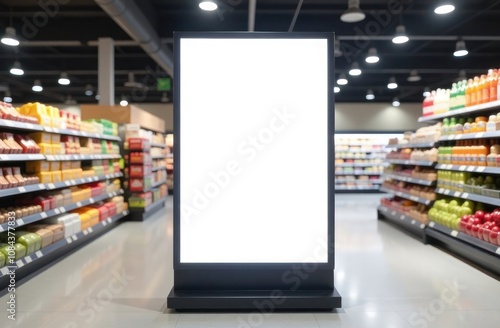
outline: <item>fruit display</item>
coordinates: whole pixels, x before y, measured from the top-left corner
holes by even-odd
[[[462,202],[456,199],[440,199],[435,201],[432,208],[428,212],[429,219],[449,228],[455,230],[459,230],[460,225],[460,221],[463,216],[472,214],[475,209],[479,209],[483,208],[481,203],[475,204],[474,202],[466,200]]]
[[[500,209],[496,209],[491,212],[486,212],[482,210],[478,210],[473,214],[463,215],[459,222],[458,230],[479,239],[498,246],[500,245]]]
[[[432,200],[436,199],[435,191],[435,187],[422,186],[395,180],[390,180],[383,181],[382,187],[398,192],[402,192],[432,201]]]

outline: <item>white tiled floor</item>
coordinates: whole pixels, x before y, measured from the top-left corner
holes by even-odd
[[[336,200],[336,286],[343,298],[343,308],[331,313],[278,313],[263,315],[256,313],[176,313],[166,309],[166,297],[172,287],[172,229],[171,216],[172,204],[170,199],[165,210],[143,223],[125,223],[40,274],[17,289],[18,318],[14,324],[3,309],[0,316],[0,327],[52,327],[56,328],[97,327],[233,327],[237,328],[258,327],[316,327],[390,328],[421,327],[465,327],[498,328],[500,320],[500,282],[432,246],[424,245],[376,218],[376,207],[382,195],[337,195]],[[3,297],[0,301],[4,309],[7,298]]]

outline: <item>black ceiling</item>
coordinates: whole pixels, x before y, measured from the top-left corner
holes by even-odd
[[[490,68],[500,66],[500,38],[497,33],[500,23],[500,1],[486,0],[454,0],[457,9],[449,15],[437,15],[432,12],[437,0],[361,0],[361,8],[367,15],[364,21],[352,24],[341,22],[340,17],[347,7],[347,0],[304,0],[293,31],[334,31],[342,43],[343,56],[336,58],[336,73],[347,73],[350,62],[359,61],[364,73],[358,77],[349,77],[349,84],[341,89],[336,98],[336,102],[365,102],[366,90],[373,89],[377,98],[373,101],[388,102],[396,95],[403,102],[421,102],[423,88],[447,87],[456,79],[460,70],[464,69],[468,77],[485,72]],[[97,85],[97,47],[87,43],[101,37],[111,37],[116,40],[130,40],[129,36],[92,0],[0,0],[0,34],[9,25],[13,25],[24,44],[18,47],[0,46],[0,89],[9,88],[15,103],[37,100],[49,103],[61,102],[69,95],[80,103],[96,102],[94,98],[83,95],[86,84]],[[149,19],[151,24],[165,42],[169,42],[173,31],[245,31],[248,27],[248,0],[219,0],[219,10],[205,13],[198,8],[198,0],[135,0],[136,4]],[[116,96],[128,95],[131,90],[123,86],[129,71],[135,72],[137,82],[149,77],[166,75],[152,59],[138,46],[117,46],[115,50]],[[257,0],[255,31],[288,31],[299,0]],[[401,20],[411,38],[409,43],[394,45],[390,39]],[[468,56],[460,58],[452,57],[457,38],[464,38],[469,52]],[[364,60],[369,47],[377,48],[381,61],[376,64],[367,64]],[[8,72],[15,60],[19,60],[25,72],[24,76],[13,76]],[[72,82],[70,86],[61,86],[56,83],[61,71],[68,71]],[[150,87],[144,102],[159,102],[162,94]],[[59,8],[49,15],[45,14],[40,3],[58,3]],[[34,79],[40,79],[45,90],[40,95],[31,91]],[[417,69],[422,79],[418,82],[408,82],[407,77],[411,69]],[[395,76],[400,87],[389,91],[386,86],[390,76]],[[76,46],[63,46],[54,41],[79,41]],[[404,14],[397,15],[400,4]],[[51,41],[37,45],[37,41]],[[391,11],[396,14],[385,15]]]

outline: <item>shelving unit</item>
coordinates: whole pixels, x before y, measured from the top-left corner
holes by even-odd
[[[388,150],[385,147],[390,139],[402,135],[396,134],[388,134],[384,133],[376,134],[369,134],[339,133],[335,135],[335,175],[341,177],[335,180],[335,188],[336,192],[378,192],[381,181],[380,177],[383,172],[383,160]]]
[[[397,210],[390,208],[386,206],[380,205],[378,208],[378,218],[381,220],[385,220],[396,226],[400,228],[405,232],[415,237],[420,240],[424,243],[426,243],[426,236],[425,231],[426,225],[413,219],[405,214]]]
[[[167,148],[166,149],[167,154],[166,155],[166,164],[165,164],[167,171],[167,186],[169,195],[173,194],[174,188],[174,153],[174,144],[173,133],[167,133],[165,139]]]
[[[381,186],[380,191],[388,193],[393,194],[401,198],[404,198],[419,203],[426,205],[430,205],[434,202],[431,200],[413,195],[412,194],[399,191],[390,188],[382,187]]]
[[[435,184],[437,180],[432,180],[418,179],[406,176],[394,174],[383,174],[382,177],[401,181],[425,186],[431,186]]]
[[[390,159],[386,159],[385,163],[394,164],[406,165],[421,166],[434,167],[436,164],[436,162],[430,161],[422,161],[408,160]]]

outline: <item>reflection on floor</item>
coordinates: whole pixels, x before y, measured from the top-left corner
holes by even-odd
[[[500,320],[500,283],[457,259],[431,246],[424,245],[376,218],[376,208],[382,195],[363,195],[336,195],[336,286],[343,298],[344,307],[333,313],[277,313],[271,314],[249,313],[185,313],[179,314],[165,309],[166,297],[173,283],[172,262],[172,198],[168,202],[165,210],[143,223],[131,222],[125,223],[50,268],[17,289],[17,321],[10,321],[4,309],[0,317],[0,327],[93,327],[243,327],[374,327],[378,328],[433,327],[464,327],[498,328]],[[8,297],[2,297],[0,302],[5,305]]]

